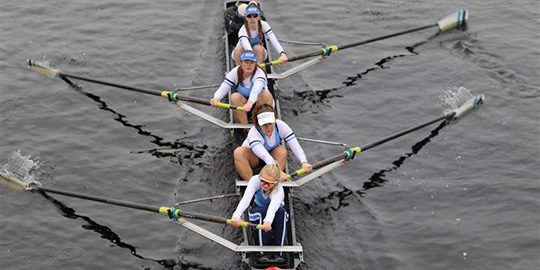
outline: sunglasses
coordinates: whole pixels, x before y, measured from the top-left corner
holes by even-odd
[[[266,186],[272,187],[279,181],[275,180],[277,181],[270,181],[263,178],[259,175],[259,180],[260,178],[261,184],[262,184]]]
[[[251,14],[246,16],[248,17],[246,18],[258,18],[259,15],[255,14]]]

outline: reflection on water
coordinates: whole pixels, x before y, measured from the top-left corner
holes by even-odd
[[[502,63],[501,60],[501,56],[489,51],[482,45],[482,41],[478,39],[476,35],[470,33],[454,40],[452,39],[441,42],[442,47],[446,48],[459,55],[464,59],[471,62],[486,71],[486,74],[506,88],[510,95],[517,98],[535,98],[540,96],[540,86],[534,84],[530,79]]]
[[[401,54],[389,56],[382,59],[375,63],[375,67],[368,68],[362,72],[346,77],[346,80],[342,82],[342,86],[333,87],[325,89],[319,90],[298,91],[294,91],[294,97],[299,99],[301,102],[294,102],[299,106],[292,111],[296,116],[297,114],[312,110],[318,105],[322,106],[329,107],[328,102],[329,103],[328,99],[335,98],[341,98],[344,96],[334,93],[339,90],[344,89],[350,86],[356,85],[356,81],[364,78],[369,73],[374,71],[388,69],[387,64],[391,63],[394,59],[420,55],[415,49],[420,46],[432,40],[439,35],[438,33],[429,37],[425,40],[404,48],[410,53],[406,54]]]
[[[440,125],[431,131],[430,135],[416,143],[411,148],[412,151],[404,154],[392,162],[392,166],[390,168],[381,170],[372,174],[367,181],[363,183],[363,189],[354,191],[347,188],[340,184],[337,185],[341,190],[337,191],[333,191],[324,197],[319,198],[320,202],[330,204],[332,205],[323,209],[337,211],[344,207],[350,206],[346,199],[354,194],[361,203],[360,198],[364,196],[367,190],[378,187],[382,187],[384,183],[388,181],[385,177],[387,173],[394,171],[400,168],[408,158],[416,154],[435,137],[439,135],[439,131],[446,126],[444,120]]]
[[[112,113],[114,117],[114,120],[122,124],[123,126],[137,130],[137,133],[144,136],[153,138],[149,141],[155,144],[159,147],[166,147],[163,149],[176,149],[179,151],[168,152],[170,151],[161,151],[163,148],[158,148],[149,150],[137,151],[132,151],[132,153],[141,154],[150,154],[158,158],[164,158],[166,157],[171,158],[171,162],[180,164],[181,165],[186,161],[188,161],[201,158],[205,153],[208,147],[205,145],[190,144],[186,142],[177,140],[173,142],[166,141],[161,137],[143,129],[144,125],[133,124],[129,122],[126,116],[117,112],[108,106],[106,102],[102,100],[100,96],[84,91],[82,87],[78,85],[64,76],[60,75],[60,78],[70,85],[79,93],[89,98],[98,103],[99,109]]]
[[[129,244],[122,241],[119,236],[108,227],[100,224],[94,221],[89,217],[76,214],[75,209],[69,207],[42,191],[38,191],[42,196],[50,202],[59,210],[61,215],[69,219],[81,219],[87,222],[81,227],[87,230],[92,231],[98,233],[100,237],[108,240],[115,245],[121,248],[129,250],[132,255],[140,259],[145,260],[152,261],[164,266],[166,270],[167,269],[173,269],[174,266],[179,264],[173,259],[166,259],[158,260],[150,258],[147,258],[141,255],[137,254],[137,249],[133,246]]]

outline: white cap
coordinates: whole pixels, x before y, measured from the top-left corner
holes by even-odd
[[[238,4],[237,11],[237,15],[239,15],[239,17],[244,18],[245,16],[245,11],[248,6],[247,4],[240,4],[239,6]]]
[[[275,123],[275,116],[274,112],[264,112],[257,115],[257,118],[259,126],[262,126],[269,123]]]

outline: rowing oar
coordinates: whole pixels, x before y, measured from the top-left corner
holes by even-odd
[[[336,51],[354,47],[390,38],[435,27],[439,27],[439,32],[443,32],[453,28],[457,28],[461,27],[466,24],[468,17],[468,13],[467,9],[462,9],[444,18],[436,23],[396,33],[383,36],[361,41],[343,45],[339,46],[335,45],[329,46],[323,46],[323,48],[319,50],[299,55],[288,57],[288,62],[291,62],[306,58],[318,56],[320,55],[327,56]],[[263,68],[269,65],[275,65],[282,64],[280,59],[260,64],[260,67]]]
[[[98,202],[146,211],[159,213],[172,219],[177,219],[181,217],[200,220],[217,223],[232,224],[232,220],[220,217],[198,213],[189,212],[181,210],[177,206],[173,207],[159,207],[124,201],[100,197],[78,193],[67,191],[43,187],[39,186],[35,183],[27,184],[18,178],[17,176],[10,173],[0,172],[0,182],[16,190],[23,191],[34,191],[32,192],[40,191],[58,194],[66,196]],[[253,227],[257,229],[262,229],[262,225],[254,224],[243,221],[239,224],[243,227]]]
[[[210,100],[202,98],[196,98],[181,96],[178,94],[177,90],[169,91],[162,91],[140,87],[136,87],[98,80],[65,73],[60,71],[61,70],[54,69],[43,63],[32,59],[28,59],[28,65],[37,72],[51,78],[59,77],[62,78],[71,78],[118,88],[137,92],[152,95],[160,96],[174,102],[180,101],[184,101],[206,105],[211,106]],[[238,110],[242,111],[243,107],[239,106],[235,106],[225,103],[217,103],[216,106],[220,108]]]
[[[363,152],[382,144],[400,137],[437,122],[444,120],[448,124],[454,124],[470,112],[478,108],[483,102],[486,96],[482,95],[478,95],[464,103],[464,104],[457,109],[442,116],[419,125],[399,132],[361,147],[354,147],[346,149],[345,151],[341,153],[318,162],[312,165],[312,169],[317,169],[325,166],[337,161],[342,160],[345,162],[353,159],[356,154]],[[305,169],[299,169],[290,174],[287,175],[287,180],[295,176],[304,174],[306,173]]]

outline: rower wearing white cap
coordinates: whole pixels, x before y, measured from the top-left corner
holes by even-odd
[[[267,85],[266,73],[260,68],[256,66],[257,57],[253,51],[245,51],[241,57],[241,65],[234,68],[227,74],[223,82],[214,94],[213,98],[210,101],[211,105],[215,107],[218,102],[228,93],[232,86],[236,86],[237,91],[231,95],[231,104],[235,106],[243,106],[243,111],[233,110],[234,116],[237,123],[246,124],[248,123],[247,112],[249,112],[254,104],[273,104],[273,98],[271,93],[266,89]]]
[[[258,6],[257,2],[251,1],[246,9],[244,13],[245,19],[245,24],[239,29],[238,36],[239,40],[237,45],[232,53],[232,56],[235,60],[236,65],[239,65],[241,60],[240,57],[244,51],[254,51],[258,57],[258,63],[262,63],[267,57],[267,52],[263,45],[263,40],[265,36],[269,39],[275,49],[280,55],[279,59],[284,63],[286,63],[288,59],[286,54],[269,24],[265,21],[261,21],[261,15],[262,13]]]
[[[296,157],[302,163],[302,167],[308,174],[312,169],[312,165],[307,162],[307,158],[294,133],[290,127],[283,121],[276,118],[276,114],[272,106],[264,104],[260,106],[257,106],[253,113],[253,122],[255,126],[250,129],[246,139],[241,146],[234,150],[235,166],[241,178],[248,181],[253,175],[253,168],[257,166],[261,160],[268,164],[279,164],[280,168],[284,170],[287,157],[287,149],[283,146],[279,144],[283,138]],[[282,172],[281,180],[286,180],[286,174]]]

